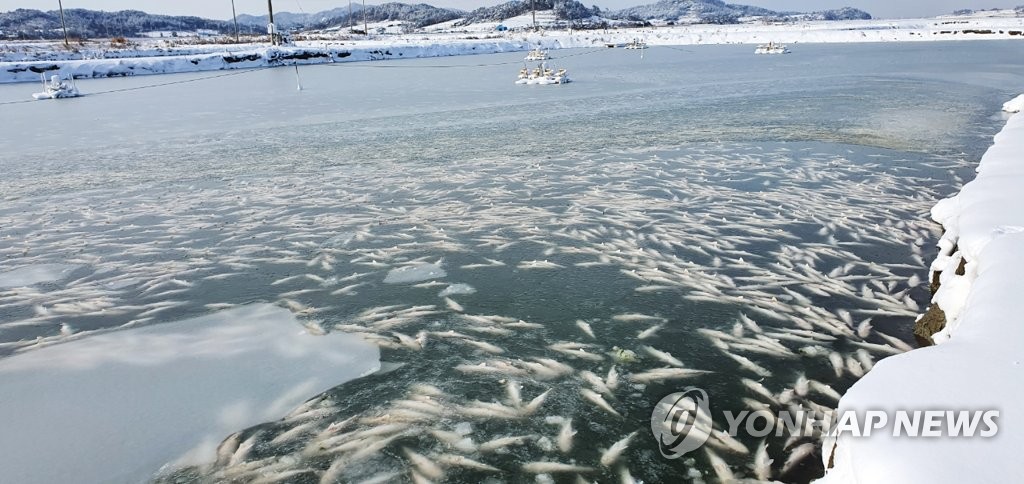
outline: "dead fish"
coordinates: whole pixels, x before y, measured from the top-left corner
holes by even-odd
[[[741,368],[746,369],[762,377],[771,377],[773,373],[743,356],[727,352],[725,354],[741,365]]]
[[[705,447],[704,449],[710,463],[720,483],[729,483],[736,482],[735,476],[728,465],[724,460],[708,447]]]
[[[692,377],[708,373],[710,371],[681,368],[656,368],[645,372],[629,374],[629,379],[637,383],[648,383],[656,381],[691,378]]]
[[[581,388],[580,391],[583,397],[603,410],[617,417],[622,418],[622,415],[608,404],[601,395],[591,390],[585,388]]]
[[[590,324],[582,320],[577,320],[576,325],[586,334],[592,339],[596,339],[596,337],[592,330]]]
[[[636,430],[625,437],[616,442],[605,451],[602,454],[600,460],[601,465],[605,467],[609,467],[619,459],[621,455],[628,447],[631,440],[638,434]]]
[[[464,456],[451,454],[443,454],[437,457],[437,459],[440,464],[451,467],[459,467],[482,471],[489,472],[500,472],[500,469],[490,465],[470,459]]]
[[[579,373],[582,378],[594,388],[598,392],[609,396],[613,396],[612,390],[606,385],[605,381],[592,372],[584,370]]]
[[[534,474],[557,473],[583,473],[594,472],[594,468],[555,462],[539,461],[541,462],[530,462],[522,465],[523,471]]]
[[[567,454],[571,451],[573,438],[576,433],[572,428],[572,418],[563,420],[561,428],[557,437],[557,444],[560,451]]]
[[[659,350],[650,346],[642,346],[645,352],[659,360],[670,365],[678,367],[684,367],[684,363],[667,352]]]
[[[429,479],[436,480],[441,479],[444,475],[444,470],[436,463],[427,457],[417,453],[408,448],[404,448],[403,450],[406,456],[411,462],[418,472]]]
[[[829,353],[829,360],[835,372],[837,378],[842,377],[844,370],[844,360],[838,352],[833,351]]]
[[[636,313],[625,313],[623,314],[619,314],[612,317],[613,320],[623,322],[655,321],[665,321],[665,318],[654,316],[647,315]]]
[[[756,478],[760,481],[767,481],[770,479],[772,471],[771,465],[774,461],[769,456],[767,452],[767,445],[763,439],[762,442],[757,446],[752,467]]]
[[[495,451],[507,447],[515,445],[522,445],[534,437],[528,436],[509,436],[507,437],[503,437],[497,438],[479,445],[480,452],[486,453]]]
[[[530,401],[523,410],[523,414],[530,415],[537,411],[543,403],[551,390],[548,389]]]
[[[605,384],[610,390],[614,390],[618,387],[618,383],[619,375],[615,366],[613,364],[609,369],[609,370],[605,379]]]
[[[815,452],[816,448],[815,444],[811,443],[804,443],[792,450],[783,465],[782,474],[786,474],[790,471],[805,458]]]
[[[642,340],[648,338],[652,336],[664,326],[664,324],[659,324],[649,328],[638,333],[637,338]]]
[[[460,304],[448,297],[445,297],[444,300],[448,308],[455,312],[461,313],[464,312],[464,308]]]

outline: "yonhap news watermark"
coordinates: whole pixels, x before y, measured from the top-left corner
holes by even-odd
[[[1000,411],[995,409],[945,409],[855,410],[843,411],[820,408],[793,407],[783,410],[760,409],[735,411],[721,410],[720,419],[714,420],[709,395],[702,389],[689,387],[682,391],[665,396],[653,409],[651,419],[651,429],[663,456],[671,459],[678,458],[701,447],[711,438],[726,442],[737,437],[749,436],[753,438],[795,436],[818,438],[823,436],[836,437],[841,436],[866,437],[880,433],[894,437],[915,438],[992,438],[998,433]],[[724,427],[714,422],[725,422]]]

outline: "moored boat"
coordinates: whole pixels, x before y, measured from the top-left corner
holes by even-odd
[[[524,67],[520,70],[515,84],[536,85],[565,84],[572,81],[568,76],[565,68],[556,69],[549,68],[542,62],[538,67],[531,69]]]
[[[648,49],[647,43],[639,39],[634,39],[625,45],[624,49],[636,50],[643,49]]]
[[[785,54],[790,53],[789,49],[785,45],[772,42],[768,42],[770,43],[758,45],[755,49],[755,54]]]
[[[35,100],[68,98],[82,96],[72,78],[68,81],[62,80],[59,75],[52,75],[47,83],[43,77],[43,92],[35,93],[32,95]]]
[[[548,52],[539,48],[537,48],[530,51],[525,58],[526,61],[542,61],[550,59]]]

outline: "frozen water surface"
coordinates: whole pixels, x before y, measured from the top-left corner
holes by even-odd
[[[304,400],[335,385],[378,369],[378,349],[355,336],[335,334],[316,336],[306,333],[287,310],[267,304],[257,304],[178,322],[98,335],[25,353],[0,360],[0,384],[5,390],[0,402],[4,430],[0,435],[0,468],[5,482],[34,483],[73,482],[141,482],[165,464],[203,463],[214,460],[216,447],[228,433],[267,420],[281,418]]]
[[[442,474],[451,482],[534,481],[537,460],[577,465],[588,480],[617,481],[626,473],[646,482],[715,480],[709,457],[664,460],[649,433],[651,409],[664,395],[694,384],[708,391],[714,412],[797,405],[823,410],[837,405],[827,387],[842,393],[878,360],[914,346],[909,328],[928,297],[925,261],[935,257],[936,226],[926,217],[935,200],[955,192],[1004,120],[996,113],[1024,72],[1015,42],[802,46],[790,56],[753,56],[747,46],[650,48],[642,59],[634,52],[604,49],[559,51],[557,65],[568,67],[576,83],[563,86],[517,86],[512,83],[522,53],[302,68],[304,91],[295,92],[294,71],[283,69],[58,102],[5,106],[5,117],[21,120],[0,134],[5,175],[0,181],[0,257],[6,269],[41,264],[80,264],[73,281],[0,289],[0,356],[0,364],[36,354],[60,354],[115,327],[125,335],[259,300],[276,304],[316,331],[355,334],[377,345],[392,371],[349,381],[321,394],[299,417],[228,423],[208,442],[224,444],[217,460],[168,467],[162,480],[345,482]],[[792,448],[816,439],[768,440],[772,478],[799,483],[821,473],[817,450],[787,464]],[[748,477],[757,439],[709,443],[736,476]],[[151,77],[79,82],[85,93],[154,83]],[[601,464],[603,449],[639,430],[620,458]],[[123,391],[159,395],[158,378],[137,384],[124,378]],[[477,289],[441,302],[449,280]],[[27,97],[30,86],[0,86],[2,100]],[[79,454],[49,455],[41,467],[62,459],[87,469]],[[43,436],[21,433],[25,449],[47,444]],[[349,379],[339,372],[303,398]],[[187,398],[228,391],[188,387]],[[146,430],[128,426],[118,437],[133,440]],[[75,427],[75,439],[92,439],[97,432]],[[56,403],[59,388],[32,397]],[[425,271],[447,277],[394,279]],[[51,419],[28,407],[13,414]],[[682,375],[677,365],[710,373]]]
[[[68,264],[40,264],[22,267],[4,272],[0,272],[0,289],[3,289],[22,286],[30,286],[41,283],[59,281],[69,276],[72,272],[81,267],[80,265]]]

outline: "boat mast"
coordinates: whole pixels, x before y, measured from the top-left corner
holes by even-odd
[[[276,30],[274,23],[272,0],[268,0],[269,21],[268,28],[268,32],[270,35],[272,45],[277,45],[277,41]]]
[[[64,37],[65,47],[70,50],[69,39],[66,26],[64,13],[62,5],[62,0],[58,0],[60,15],[62,26]]]
[[[235,40],[237,44],[240,41],[239,36],[239,30],[238,26],[234,0],[231,1],[233,18],[235,33]]]

